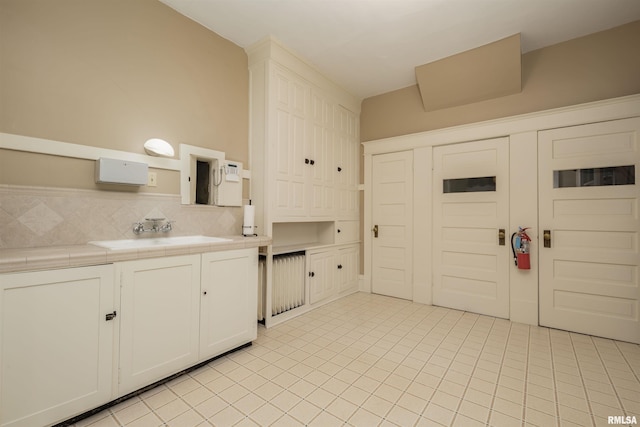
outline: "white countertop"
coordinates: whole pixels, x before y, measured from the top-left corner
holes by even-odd
[[[111,250],[89,244],[83,245],[53,246],[28,248],[0,249],[0,273],[62,268],[104,264],[122,261],[169,256],[203,253],[265,246],[270,245],[272,241],[270,237],[264,236],[247,237],[241,236],[220,236],[231,241],[182,245],[177,246]]]

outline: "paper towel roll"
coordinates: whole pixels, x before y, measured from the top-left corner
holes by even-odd
[[[251,205],[245,205],[243,213],[244,215],[242,230],[242,234],[245,236],[254,235],[255,221],[255,206]]]

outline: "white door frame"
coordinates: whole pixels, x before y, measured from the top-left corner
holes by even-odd
[[[419,197],[420,186],[431,188],[431,150],[433,146],[506,136],[510,137],[510,175],[528,177],[515,185],[510,185],[510,231],[520,225],[535,227],[530,234],[533,239],[532,246],[531,271],[519,271],[511,263],[510,276],[510,304],[511,320],[534,325],[538,325],[538,302],[537,253],[538,241],[537,218],[537,197],[527,197],[531,194],[537,194],[537,179],[530,179],[537,176],[537,132],[541,130],[630,117],[640,116],[640,94],[617,98],[471,124],[364,142],[364,204],[363,208],[364,272],[361,291],[371,292],[371,204],[372,200],[371,159],[373,155],[414,149],[414,161],[421,166],[414,168],[414,242],[418,242],[414,247],[414,302],[431,304],[431,261],[416,262],[415,257],[421,256],[423,260],[431,260],[430,235],[432,201]]]

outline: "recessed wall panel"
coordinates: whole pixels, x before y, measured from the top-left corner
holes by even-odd
[[[584,250],[596,250],[598,251],[605,250],[637,253],[638,247],[638,234],[634,232],[589,231],[587,230],[554,230],[553,238],[555,247],[559,249],[568,249],[572,248]]]
[[[621,133],[605,134],[566,139],[554,140],[552,144],[552,155],[554,159],[573,158],[582,158],[586,156],[590,156],[609,155],[617,153],[632,153],[636,151],[636,141],[635,132],[619,132]]]
[[[481,202],[477,203],[442,203],[442,213],[445,218],[449,216],[472,216],[476,217],[480,216],[491,217],[495,218],[497,207],[495,202]]]
[[[553,208],[554,218],[582,216],[610,216],[612,221],[618,220],[622,218],[633,219],[637,218],[637,212],[636,199],[565,199],[563,200],[553,200]]]
[[[556,260],[553,265],[554,271],[554,278],[559,279],[572,280],[584,282],[593,282],[601,284],[610,284],[637,287],[637,267],[630,265],[623,265],[561,260]]]
[[[441,227],[442,235],[442,241],[445,243],[454,242],[458,243],[463,242],[471,244],[495,244],[496,232],[494,228],[467,228]]]
[[[599,315],[605,317],[619,318],[631,320],[638,320],[638,304],[636,300],[598,295],[594,295],[558,290],[554,290],[553,299],[554,308],[561,310],[578,312],[593,315]]]
[[[492,299],[496,299],[496,283],[487,281],[476,280],[467,278],[456,277],[443,275],[442,278],[442,287],[445,291],[482,298]]]
[[[444,251],[442,253],[442,262],[443,266],[459,268],[469,270],[488,272],[497,272],[497,260],[495,255],[490,255],[475,253],[452,252]]]

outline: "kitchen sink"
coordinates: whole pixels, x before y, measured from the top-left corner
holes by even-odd
[[[132,249],[139,249],[174,246],[191,245],[227,242],[231,241],[231,239],[198,235],[193,236],[161,237],[132,239],[127,239],[104,241],[91,241],[89,244],[113,250]]]

